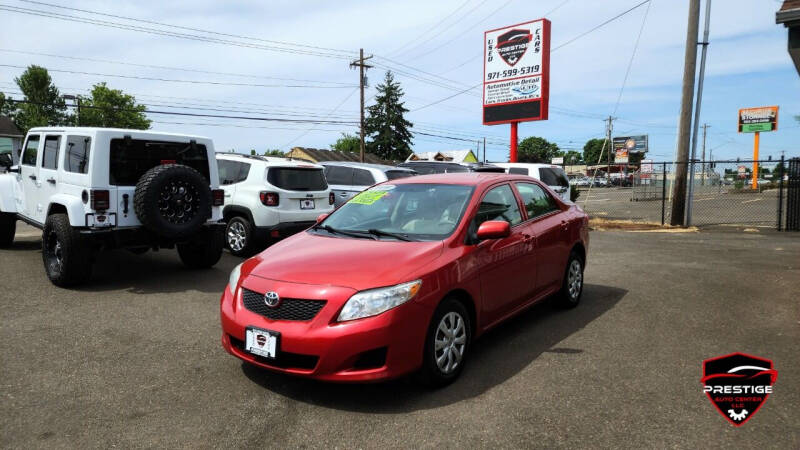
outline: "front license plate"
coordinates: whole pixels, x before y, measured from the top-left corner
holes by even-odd
[[[255,328],[248,328],[246,331],[246,335],[245,350],[253,354],[267,358],[275,358],[277,354],[278,344],[278,335],[272,332]]]
[[[304,200],[300,200],[300,208],[303,209],[315,209],[315,203],[313,199],[302,199]]]

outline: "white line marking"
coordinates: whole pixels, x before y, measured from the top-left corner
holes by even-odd
[[[762,198],[758,198],[756,199],[748,200],[741,202],[742,204],[747,203],[758,201],[760,201],[764,199]]]

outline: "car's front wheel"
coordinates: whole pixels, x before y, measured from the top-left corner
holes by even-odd
[[[71,227],[66,214],[54,214],[47,217],[42,236],[42,254],[44,266],[48,277],[53,284],[62,287],[76,285],[87,281],[91,276],[92,250],[89,243],[85,241],[77,230]]]
[[[570,255],[567,264],[561,290],[558,295],[558,305],[565,308],[572,308],[578,305],[582,294],[583,286],[583,279],[584,263],[583,259],[577,252],[573,251]]]
[[[240,216],[234,216],[228,221],[225,232],[225,237],[226,245],[233,255],[243,257],[248,256],[252,253],[253,243],[253,228],[249,221],[245,218]]]
[[[454,298],[446,298],[438,307],[431,321],[425,345],[424,360],[420,374],[423,382],[436,387],[444,386],[455,380],[463,369],[471,342],[471,328],[470,317],[463,303]]]

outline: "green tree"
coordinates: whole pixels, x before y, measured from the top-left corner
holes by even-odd
[[[93,86],[90,98],[80,98],[81,109],[75,123],[80,126],[105,127],[137,129],[150,129],[151,122],[145,115],[146,106],[137,103],[134,97],[124,93],[120,90],[110,88],[103,82]]]
[[[368,107],[368,116],[365,122],[364,133],[370,138],[366,145],[368,151],[386,160],[404,160],[411,152],[412,133],[408,130],[414,125],[403,117],[407,110],[402,101],[403,91],[399,83],[395,82],[391,72],[387,71],[383,82],[376,87],[378,92],[375,98],[376,103]]]
[[[39,126],[46,126],[51,125],[55,126],[67,124],[70,120],[65,102],[46,69],[32,64],[19,77],[15,78],[15,82],[23,94],[25,103],[18,103],[13,114],[13,118],[17,126],[24,133],[31,128]]]
[[[285,152],[282,151],[278,149],[268,149],[261,155],[263,156],[274,157],[284,157],[286,156]],[[251,149],[250,152],[251,155],[258,155],[258,153],[255,149]]]
[[[7,116],[13,119],[13,115],[16,110],[16,105],[13,101],[13,97],[6,97],[4,93],[0,93],[0,116]]]
[[[564,157],[564,165],[572,165],[583,164],[583,154],[580,152],[571,150],[564,152],[560,152],[560,156]]]
[[[543,138],[532,136],[521,141],[518,146],[518,161],[532,163],[550,163],[552,158],[560,154],[558,146],[554,143],[552,143]]]
[[[335,143],[330,145],[330,148],[333,150],[345,152],[360,152],[360,139],[358,136],[347,133],[342,133]]]
[[[607,161],[609,146],[607,143],[604,149],[603,146],[606,139],[590,139],[585,143],[583,150],[583,159],[587,165],[597,165],[602,149],[603,155],[603,161],[599,161],[602,163]]]

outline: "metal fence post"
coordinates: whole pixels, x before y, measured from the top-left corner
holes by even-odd
[[[780,231],[782,230],[783,202],[783,193],[784,183],[783,181],[785,169],[784,165],[785,163],[783,154],[782,154],[780,165],[781,168],[779,176],[779,193],[778,197],[777,220],[777,230]]]
[[[665,223],[665,213],[666,191],[666,161],[662,165],[662,192],[661,225],[663,226]]]

